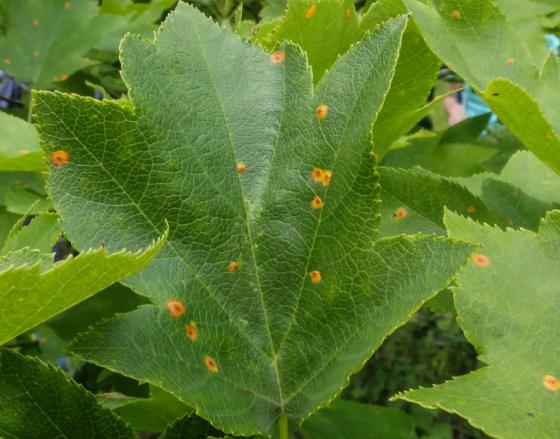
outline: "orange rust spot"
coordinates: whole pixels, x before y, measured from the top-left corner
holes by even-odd
[[[556,391],[560,390],[560,381],[555,377],[551,375],[547,375],[543,377],[543,384],[545,388],[551,391]]]
[[[311,5],[307,11],[306,10],[305,17],[306,19],[310,19],[315,13],[317,9],[317,5],[315,3]]]
[[[461,12],[457,10],[453,10],[451,14],[452,19],[453,19],[457,20],[461,18]]]
[[[507,221],[508,225],[512,225],[513,224],[513,220],[510,218],[511,219],[507,219]]]
[[[315,196],[311,202],[311,204],[312,208],[317,209],[319,209],[323,207],[324,206],[324,202],[323,201],[319,196]]]
[[[40,54],[40,52],[38,51],[33,51],[32,55],[35,57],[38,57]]]
[[[246,172],[247,170],[247,166],[243,163],[239,162],[241,163],[237,163],[236,167],[236,171],[240,174],[242,174]]]
[[[209,356],[205,356],[204,359],[204,363],[206,367],[210,372],[217,373],[219,369],[218,370],[218,366],[216,362],[213,358]]]
[[[321,104],[315,110],[317,118],[321,120],[325,119],[327,117],[329,109],[327,105],[323,104]]]
[[[177,300],[169,300],[166,304],[167,307],[171,315],[174,319],[181,317],[186,314],[186,308],[185,304]]]
[[[511,58],[509,58],[508,60],[507,58],[507,63],[508,65],[512,65],[516,63],[515,59]]]
[[[329,186],[332,178],[332,171],[328,170],[324,170],[322,178],[322,183],[325,187]]]
[[[50,154],[50,158],[51,162],[53,165],[58,167],[66,165],[68,163],[69,155],[66,151],[62,150],[57,150],[59,151],[55,151]]]
[[[474,206],[468,206],[466,210],[468,211],[466,212],[473,214],[477,212],[477,208]]]
[[[319,284],[321,281],[321,274],[319,271],[315,270],[310,273],[310,278],[312,283],[317,284]]]
[[[311,172],[313,180],[316,182],[322,182],[323,178],[324,172],[322,169],[318,168],[313,168],[312,172]]]
[[[272,53],[270,58],[271,58],[272,65],[273,64],[282,64],[285,58],[285,52],[281,50],[279,50]]]
[[[69,77],[70,76],[66,74],[64,75],[63,75],[59,77],[55,77],[54,80],[58,82],[62,81],[66,81]]]
[[[408,215],[408,211],[403,207],[398,207],[400,208],[397,208],[393,215],[393,217],[397,220],[401,220],[405,219]]]
[[[344,17],[347,19],[350,19],[352,15],[350,9],[351,8],[346,8],[344,13]]]
[[[6,65],[10,65],[12,63],[11,59],[5,59],[4,62]]]
[[[32,23],[34,27],[38,27],[40,24],[40,20],[36,19],[35,18],[32,22]]]
[[[228,265],[228,269],[230,272],[234,272],[238,271],[239,267],[239,263],[235,261],[231,261]]]
[[[196,323],[192,320],[190,323],[185,326],[185,331],[187,336],[190,340],[194,342],[197,340],[198,334]]]
[[[471,259],[473,263],[477,265],[482,268],[487,268],[490,264],[490,262],[488,256],[481,254],[474,254]]]
[[[71,5],[70,2],[66,1],[64,4],[64,8],[66,9],[70,8]]]

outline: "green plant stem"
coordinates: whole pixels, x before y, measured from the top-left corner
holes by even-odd
[[[286,415],[281,415],[278,421],[279,435],[279,439],[289,439],[288,428],[288,419]]]
[[[29,91],[29,98],[28,111],[27,120],[30,124],[32,121],[32,114],[33,104],[32,93],[30,89]]]

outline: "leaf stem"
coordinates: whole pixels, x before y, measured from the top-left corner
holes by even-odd
[[[279,439],[289,439],[288,428],[288,419],[286,415],[281,415],[279,418],[278,422],[279,434]]]
[[[27,119],[28,123],[31,123],[32,121],[32,115],[33,105],[32,92],[33,91],[29,90],[29,105]]]

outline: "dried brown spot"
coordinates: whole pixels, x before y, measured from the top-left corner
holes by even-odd
[[[273,64],[282,64],[285,58],[285,52],[281,50],[279,50],[272,53],[270,58],[271,58],[272,65]]]
[[[196,322],[192,321],[185,326],[185,331],[187,336],[191,341],[195,342],[197,340],[198,334]]]
[[[167,307],[171,315],[174,319],[181,317],[186,314],[186,308],[185,304],[177,300],[169,300],[166,304]]]
[[[315,110],[317,118],[321,120],[325,119],[327,116],[329,111],[329,107],[327,105],[323,104],[321,104]]]
[[[66,151],[62,150],[58,150],[53,152],[50,154],[50,160],[53,165],[59,167],[63,166],[67,164],[69,159],[69,155]]]
[[[321,275],[320,271],[316,270],[310,273],[310,278],[312,283],[317,284],[319,284],[321,281]]]
[[[319,196],[315,196],[311,202],[311,204],[312,208],[317,209],[319,209],[323,207],[324,205],[323,201]]]
[[[204,363],[206,367],[210,372],[217,373],[219,369],[218,370],[218,366],[216,362],[213,358],[209,356],[205,356],[204,359]]]
[[[237,272],[239,269],[239,263],[236,261],[231,261],[228,265],[228,270],[231,272]]]
[[[472,262],[482,268],[487,268],[490,264],[490,262],[488,256],[481,254],[474,254],[471,258]]]
[[[560,390],[560,381],[555,377],[551,375],[547,375],[543,377],[543,384],[546,389],[552,391],[556,391]]]
[[[307,11],[306,10],[305,17],[306,19],[310,19],[315,13],[317,9],[317,5],[316,4],[312,4]]]
[[[405,219],[408,215],[408,211],[403,207],[398,207],[400,208],[397,208],[393,215],[393,217],[397,220],[401,220]]]

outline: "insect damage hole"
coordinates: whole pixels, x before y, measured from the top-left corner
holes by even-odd
[[[216,362],[213,358],[209,356],[205,356],[204,359],[204,363],[207,369],[211,372],[216,373],[219,371],[218,366]]]
[[[186,312],[186,308],[185,304],[177,300],[169,300],[166,304],[167,307],[171,315],[174,319],[184,316]]]
[[[69,155],[66,151],[62,150],[58,150],[53,152],[50,154],[50,160],[53,165],[57,167],[59,167],[63,166],[67,164],[69,159]]]

